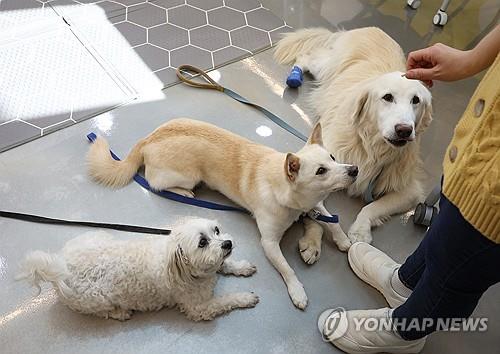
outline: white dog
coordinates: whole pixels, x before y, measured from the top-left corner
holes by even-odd
[[[164,307],[177,307],[191,320],[210,320],[234,309],[254,307],[258,302],[258,296],[252,293],[233,293],[213,298],[213,293],[216,282],[216,272],[245,276],[251,276],[257,269],[247,261],[234,261],[228,258],[232,250],[232,242],[229,235],[220,232],[220,226],[214,220],[188,219],[174,227],[171,234],[167,236],[158,236],[129,241],[114,240],[110,234],[102,232],[87,233],[68,242],[60,254],[50,254],[40,251],[35,251],[28,254],[23,265],[23,272],[17,279],[27,279],[39,287],[40,280],[51,282],[60,296],[61,301],[74,310],[82,313],[120,320],[130,319],[133,311],[157,311]]]
[[[343,189],[353,183],[358,172],[356,166],[337,163],[322,145],[321,126],[316,125],[307,144],[295,154],[285,154],[252,142],[230,132],[207,123],[186,119],[175,119],[161,126],[136,144],[125,160],[118,162],[111,158],[107,142],[100,137],[91,147],[88,155],[89,173],[96,181],[109,186],[123,186],[129,182],[141,165],[145,164],[145,176],[152,188],[159,190],[169,190],[193,197],[192,189],[200,182],[204,182],[211,188],[221,192],[254,214],[261,234],[261,243],[268,258],[284,279],[293,303],[302,310],[307,306],[307,297],[302,285],[282,254],[279,243],[284,233],[302,213],[310,211],[333,191]],[[350,241],[336,223],[332,228],[335,241],[344,249],[350,246]],[[312,234],[322,233],[322,227],[306,219],[305,234],[306,239]],[[302,249],[303,258],[317,257],[316,250]]]
[[[405,57],[399,45],[379,28],[364,28],[333,33],[325,29],[302,29],[284,36],[276,48],[275,57],[279,63],[299,66],[304,72],[309,71],[317,81],[317,86],[310,95],[310,105],[320,118],[326,148],[341,161],[359,165],[360,174],[355,182],[348,187],[348,193],[353,196],[362,196],[372,184],[376,200],[362,209],[348,233],[352,242],[360,241],[371,242],[371,227],[380,224],[391,215],[404,212],[414,207],[422,197],[422,189],[420,181],[421,165],[419,154],[419,137],[431,122],[431,94],[420,81],[406,79],[403,75],[405,71]],[[320,244],[321,239],[309,239],[308,244]]]

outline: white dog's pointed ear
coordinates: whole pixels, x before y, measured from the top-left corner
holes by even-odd
[[[295,155],[291,153],[287,153],[284,168],[285,168],[285,172],[289,180],[289,181],[294,182],[297,176],[300,169],[300,158]]]
[[[320,123],[318,121],[314,127],[312,132],[307,142],[308,145],[312,144],[316,144],[322,146],[323,146],[322,132],[322,128]]]

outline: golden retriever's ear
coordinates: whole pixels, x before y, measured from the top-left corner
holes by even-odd
[[[355,96],[354,101],[352,107],[352,112],[351,119],[355,124],[359,123],[364,112],[367,108],[366,106],[368,101],[369,93],[367,88],[363,88],[361,92],[357,95]]]
[[[285,172],[289,180],[289,181],[294,182],[297,176],[300,169],[300,158],[295,155],[291,153],[287,153],[284,166]]]
[[[322,131],[321,125],[318,121],[314,127],[312,132],[307,142],[308,145],[312,144],[316,144],[322,146],[323,146]]]
[[[432,107],[431,103],[427,101],[424,105],[422,112],[416,127],[416,134],[419,134],[426,130],[427,128],[430,124],[432,120]]]

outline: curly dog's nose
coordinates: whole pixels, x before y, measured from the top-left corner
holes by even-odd
[[[221,248],[224,249],[231,249],[232,247],[232,241],[228,240],[226,240],[222,242]]]

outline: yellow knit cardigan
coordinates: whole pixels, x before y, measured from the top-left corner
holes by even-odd
[[[443,164],[444,173],[443,190],[444,195],[458,208],[465,219],[485,236],[496,243],[500,243],[500,53],[478,86],[454,132],[453,138],[447,149]]]

